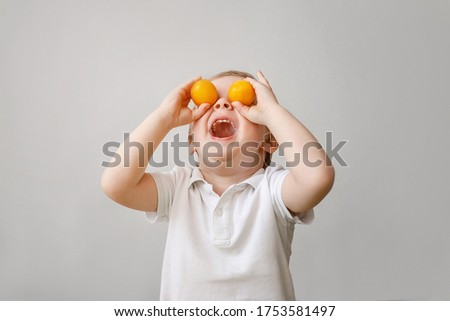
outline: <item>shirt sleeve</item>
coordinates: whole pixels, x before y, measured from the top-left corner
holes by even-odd
[[[177,185],[177,172],[176,168],[166,172],[156,172],[150,173],[154,180],[156,185],[158,197],[158,201],[157,210],[154,212],[145,212],[147,220],[151,223],[155,223],[168,220],[170,211],[173,201],[175,192],[175,188]]]
[[[276,213],[286,220],[291,223],[298,224],[311,224],[314,219],[314,209],[312,208],[304,212],[298,213],[292,213],[285,205],[283,201],[281,192],[282,188],[282,184],[289,171],[279,166],[270,176],[269,185],[270,183],[271,189],[272,199],[275,206]]]

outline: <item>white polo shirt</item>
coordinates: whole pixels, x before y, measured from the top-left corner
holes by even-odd
[[[150,222],[168,221],[168,231],[161,278],[160,300],[295,300],[294,289],[289,264],[294,227],[295,223],[310,223],[315,215],[312,209],[307,212],[301,222],[297,216],[292,216],[282,201],[281,194],[281,185],[288,171],[280,167],[269,167],[257,171],[253,176],[242,182],[231,186],[219,197],[213,190],[212,185],[205,181],[199,169],[190,167],[175,167],[172,171],[161,173],[152,173],[158,189],[158,211],[145,213]]]

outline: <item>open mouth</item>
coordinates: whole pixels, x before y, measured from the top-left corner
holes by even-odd
[[[233,136],[236,132],[236,128],[231,120],[225,119],[216,119],[218,120],[214,121],[211,127],[210,132],[213,137],[220,138],[228,138]]]

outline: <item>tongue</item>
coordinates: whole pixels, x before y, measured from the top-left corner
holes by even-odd
[[[223,122],[218,124],[214,127],[213,134],[213,135],[220,138],[229,137],[235,134],[235,130],[231,124],[229,123]]]

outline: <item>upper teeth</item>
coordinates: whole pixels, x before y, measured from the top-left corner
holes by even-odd
[[[213,124],[213,128],[215,128],[218,123],[222,123],[227,122],[225,123],[230,123],[233,127],[234,129],[234,125],[230,120],[224,119],[218,119],[220,120],[216,120]]]

